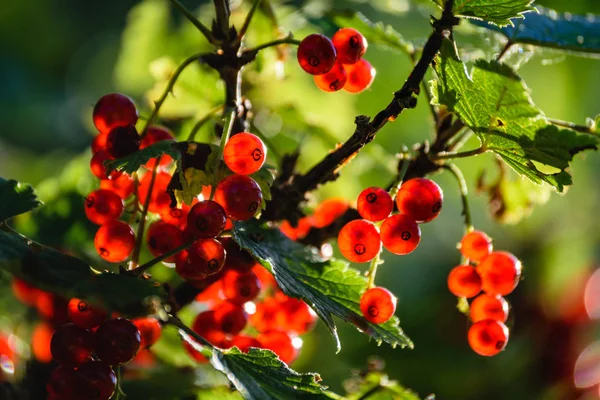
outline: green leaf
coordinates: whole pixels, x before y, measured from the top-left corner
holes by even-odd
[[[266,206],[266,201],[271,200],[271,193],[270,188],[274,182],[275,176],[270,166],[264,165],[262,168],[250,176],[257,182],[260,187],[262,193],[261,210],[264,210]]]
[[[197,397],[198,400],[243,400],[243,397],[239,391],[233,390],[226,386],[219,386],[199,391]]]
[[[454,0],[453,9],[453,13],[459,17],[469,18],[487,21],[500,26],[513,25],[512,19],[517,18],[523,18],[523,14],[535,10],[531,5],[535,0]]]
[[[25,213],[34,209],[41,205],[41,202],[37,199],[33,189],[30,185],[23,184],[15,180],[6,180],[0,176],[0,222],[1,222],[20,214]]]
[[[465,124],[475,132],[480,139],[485,150],[495,152],[517,172],[536,183],[547,182],[561,192],[564,186],[571,184],[571,177],[565,170],[575,154],[588,149],[596,149],[600,142],[599,138],[550,125],[539,109],[532,102],[528,89],[522,80],[509,66],[494,61],[490,62],[478,60],[469,75],[464,63],[460,61],[451,42],[447,39],[443,45],[441,55],[437,57],[435,69],[439,79],[432,82],[433,103],[446,105],[449,110],[455,112]]]
[[[262,265],[270,269],[282,290],[289,296],[303,299],[310,305],[324,322],[335,338],[338,351],[341,347],[333,319],[333,315],[353,324],[361,331],[374,338],[378,343],[385,342],[393,346],[399,345],[413,347],[412,342],[398,326],[399,321],[395,316],[383,325],[369,323],[362,315],[359,304],[362,293],[367,289],[367,280],[356,270],[349,268],[347,263],[333,259],[324,261],[312,248],[302,246],[285,237],[279,230],[263,228],[256,220],[244,223],[236,223],[233,235],[234,240],[242,247],[250,251]]]
[[[419,396],[410,390],[406,389],[396,381],[389,379],[386,373],[374,371],[351,378],[347,381],[344,386],[354,388],[356,388],[346,395],[346,400],[420,400]]]
[[[178,160],[181,156],[180,145],[173,141],[167,140],[163,140],[155,143],[130,155],[120,159],[110,161],[106,162],[107,172],[115,170],[122,171],[130,174],[138,170],[142,166],[147,163],[150,159],[159,157],[165,154],[171,156],[174,160]]]
[[[502,33],[511,43],[520,43],[584,53],[600,53],[600,16],[591,15],[573,15],[569,13],[559,13],[554,10],[536,6],[538,13],[527,13],[522,20],[516,21],[514,26],[499,27],[482,21],[472,21],[473,24]]]

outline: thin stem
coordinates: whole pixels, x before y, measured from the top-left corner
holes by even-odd
[[[196,123],[191,130],[188,136],[187,141],[194,141],[195,137],[197,133],[203,125],[211,119],[215,114],[221,110],[222,110],[223,106],[219,106],[210,110],[206,115],[196,122]]]
[[[184,250],[193,244],[195,239],[165,253],[139,266],[133,270],[136,276],[140,276],[153,266],[159,263],[172,256],[177,254],[183,250]]]
[[[395,199],[398,191],[402,183],[410,164],[410,158],[403,154],[402,159],[402,166],[397,176],[392,184],[389,192],[392,199]]]
[[[598,133],[594,131],[592,127],[587,126],[583,125],[579,125],[571,122],[557,119],[548,118],[547,121],[554,125],[555,125],[568,128],[578,132],[591,134],[596,135],[598,135]]]
[[[225,145],[229,139],[230,136],[232,132],[235,118],[236,114],[235,110],[230,110],[228,114],[226,116],[226,121],[224,126],[224,130],[221,136],[220,144],[220,148],[222,152],[223,150]]]
[[[136,235],[136,239],[134,251],[132,257],[131,265],[131,269],[136,269],[138,264],[140,255],[143,238],[144,231],[152,193],[158,170],[159,162],[156,162],[154,167],[151,173],[152,173],[151,179],[146,194],[146,198],[142,210],[142,212]]]
[[[502,58],[507,54],[509,50],[514,44],[513,42],[509,41],[508,41],[504,47],[500,52],[497,57],[497,61],[501,61]]]
[[[461,158],[465,158],[470,157],[484,153],[487,149],[483,146],[472,150],[461,152],[441,152],[431,155],[431,160],[441,160]]]
[[[201,350],[194,349],[200,352],[204,356],[208,358],[212,357],[212,345],[204,338],[183,323],[180,319],[173,315],[169,314],[167,323],[171,324],[175,326],[180,330],[180,335],[182,332],[184,333],[192,338],[202,346]]]
[[[242,27],[241,27],[237,38],[238,42],[241,42],[249,26],[254,14],[261,2],[261,0],[254,0],[253,4],[244,21]]]
[[[450,151],[454,151],[454,150],[462,148],[468,140],[472,135],[473,131],[463,126],[463,129],[459,130],[454,138],[454,140],[448,144],[447,149]]]
[[[263,49],[283,44],[290,44],[299,45],[301,41],[294,39],[293,38],[291,34],[286,37],[287,38],[279,39],[265,43],[254,48],[248,49],[244,51],[249,52],[257,52]]]
[[[212,0],[215,7],[217,26],[220,31],[221,37],[226,38],[228,37],[230,11],[229,0]]]
[[[194,26],[196,26],[211,44],[217,45],[219,44],[212,34],[212,32],[197,19],[186,7],[177,0],[169,0]]]
[[[117,366],[116,368],[117,386],[114,400],[120,400],[126,397],[126,394],[123,392],[122,387],[122,368],[121,366]]]
[[[371,261],[368,273],[368,276],[367,289],[373,288],[375,285],[375,279],[377,271],[379,265],[382,264],[380,257],[381,251],[380,251],[372,261]]]
[[[462,172],[456,165],[452,164],[442,166],[447,170],[453,174],[457,181],[459,185],[459,190],[460,192],[463,210],[462,214],[464,215],[465,233],[473,230],[472,220],[471,215],[468,196],[468,189],[466,181]]]
[[[357,399],[358,400],[366,400],[374,394],[385,387],[381,386],[383,385],[378,384],[377,385],[373,387],[366,392]]]

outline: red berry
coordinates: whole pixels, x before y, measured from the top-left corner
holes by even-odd
[[[51,342],[54,332],[54,330],[50,324],[46,322],[39,322],[33,330],[31,342],[32,352],[36,360],[42,363],[48,363],[52,361]]]
[[[441,210],[443,201],[443,193],[440,187],[434,181],[424,178],[413,178],[403,183],[398,192],[396,198],[396,202],[399,212],[408,216],[420,223],[432,221],[438,215]]]
[[[90,169],[93,174],[98,178],[103,180],[109,178],[106,172],[106,168],[104,162],[112,159],[110,155],[104,150],[100,150],[93,155],[90,161]]]
[[[223,150],[223,158],[225,163],[230,170],[237,174],[245,175],[249,175],[259,170],[264,164],[266,157],[266,149],[264,144],[260,138],[250,133],[244,132],[240,132],[231,137],[227,142]]]
[[[345,70],[347,74],[347,79],[343,89],[351,93],[358,93],[363,91],[370,87],[376,75],[376,71],[367,60],[362,59],[353,64],[343,64]]]
[[[286,332],[278,330],[272,330],[259,334],[257,338],[260,344],[260,347],[271,350],[278,355],[281,360],[287,364],[292,363],[297,358],[299,351],[294,345],[292,337]]]
[[[470,347],[478,354],[484,356],[493,356],[497,354],[505,348],[509,337],[509,329],[501,322],[487,319],[474,323],[470,328],[468,334],[468,339]]]
[[[224,275],[222,279],[222,288],[224,296],[230,301],[239,304],[254,300],[260,292],[261,287],[260,282],[257,277],[252,271],[241,273],[234,270],[228,270]]]
[[[421,233],[419,226],[412,218],[403,214],[397,214],[389,217],[384,220],[380,228],[380,234],[383,245],[390,252],[397,255],[405,255],[411,253],[418,245],[420,241]]]
[[[340,198],[330,198],[320,203],[315,210],[312,217],[312,223],[315,228],[322,228],[328,226],[344,214],[348,210],[349,206],[348,202],[344,199]]]
[[[112,191],[116,193],[120,197],[124,200],[128,198],[133,192],[134,186],[134,181],[132,177],[124,173],[118,175],[118,177],[112,177],[109,179],[104,179],[100,181],[100,188]]]
[[[131,360],[137,353],[140,348],[141,342],[140,330],[129,320],[125,318],[114,318],[106,321],[100,325],[96,332],[95,352],[101,360],[111,365],[116,365],[125,363]]]
[[[191,209],[187,217],[187,231],[195,237],[202,238],[209,238],[218,236],[224,229],[226,221],[226,215],[225,210],[218,202],[210,200],[205,200],[194,205]]]
[[[340,231],[338,237],[338,246],[340,251],[346,259],[353,262],[362,263],[370,261],[377,256],[381,249],[381,242],[379,234],[376,227],[372,223],[365,220],[353,220],[346,224]]]
[[[227,340],[225,334],[220,328],[219,323],[216,318],[216,312],[212,310],[208,310],[197,315],[191,327],[197,333],[213,345],[219,347],[225,347]]]
[[[508,252],[494,252],[484,258],[476,268],[482,280],[482,290],[489,294],[509,295],[516,287],[521,273],[521,263],[514,255]]]
[[[165,222],[178,227],[182,230],[185,230],[187,226],[187,218],[191,207],[185,204],[182,204],[181,207],[171,208],[171,207],[160,209],[160,215],[161,219]]]
[[[225,262],[225,249],[219,241],[212,239],[200,239],[196,241],[186,250],[181,252],[177,258],[176,265],[176,271],[184,280],[195,281],[202,280],[221,271]]]
[[[360,60],[366,51],[368,46],[367,40],[365,38],[360,32],[352,28],[342,28],[335,33],[332,40],[337,52],[338,62],[345,64],[353,64]]]
[[[298,47],[297,54],[297,58],[300,65],[303,70],[310,74],[315,75],[325,74],[332,68],[335,63],[337,54],[334,46],[330,39],[323,35],[319,34],[311,34],[303,39]]]
[[[474,267],[467,265],[463,265],[453,268],[448,277],[448,286],[450,291],[456,296],[470,298],[475,296],[480,293],[482,285],[481,278]]]
[[[100,361],[89,361],[79,367],[75,373],[75,383],[74,390],[77,400],[106,400],[110,399],[116,389],[117,379],[115,374],[111,367],[105,363]]]
[[[131,227],[127,224],[123,222],[113,220],[101,226],[96,233],[94,243],[96,250],[101,257],[107,261],[112,262],[121,262],[126,260],[132,252],[135,246],[135,235]]]
[[[326,92],[335,92],[341,90],[344,86],[346,82],[347,78],[347,74],[343,66],[339,63],[335,63],[335,64],[330,71],[324,74],[312,76],[317,87],[322,90]]]
[[[113,220],[117,220],[121,215],[123,211],[123,200],[114,192],[104,189],[99,189],[90,193],[85,199],[84,208],[87,218],[92,222],[96,224],[101,225]]]
[[[153,125],[148,128],[144,137],[140,143],[140,149],[145,148],[157,142],[166,140],[171,141],[176,140],[168,128],[161,126],[157,126]],[[169,155],[163,155],[159,157],[149,160],[145,165],[147,169],[152,170],[155,166],[158,159],[161,166],[165,166],[170,164],[173,160]]]
[[[74,368],[80,365],[90,359],[94,344],[94,336],[92,332],[86,329],[76,326],[75,324],[69,323],[58,328],[52,337],[50,347],[52,357],[62,365],[67,367]]]
[[[162,331],[162,325],[156,318],[146,317],[144,318],[136,318],[131,321],[138,329],[140,333],[141,341],[140,345],[140,349],[144,349],[151,346],[158,341],[161,335]]]
[[[63,366],[57,366],[52,372],[46,385],[46,389],[49,395],[57,397],[59,399],[72,399],[74,394],[73,395],[74,386],[76,382],[75,371],[71,368]]]
[[[264,301],[256,304],[256,312],[250,316],[250,321],[253,327],[260,332],[264,332],[275,329],[286,329],[282,326],[285,322],[286,316],[284,314],[279,301],[272,297],[267,297]]]
[[[137,122],[138,116],[136,107],[132,100],[128,97],[119,93],[112,93],[104,96],[96,103],[93,112],[93,121],[95,126],[101,133],[105,133],[119,126],[133,125]]]
[[[295,298],[289,297],[280,292],[276,296],[279,306],[280,312],[284,317],[281,322],[278,321],[280,328],[300,334],[306,333],[314,327],[316,323],[317,317],[315,313],[304,301]]]
[[[293,227],[289,221],[283,221],[279,227],[282,233],[290,239],[295,241],[304,238],[310,231],[312,227],[311,218],[307,217],[302,217],[297,222],[297,226]]]
[[[147,231],[146,241],[150,252],[154,257],[158,257],[179,247],[184,244],[184,237],[183,232],[177,227],[159,220],[151,224]],[[176,261],[176,254],[165,259],[164,261],[172,263]]]
[[[472,261],[477,263],[492,252],[492,241],[490,237],[483,232],[479,231],[471,231],[462,238],[460,245],[460,250],[463,256]]]
[[[375,287],[369,289],[362,294],[360,301],[360,309],[365,319],[372,323],[379,324],[387,322],[395,313],[397,299],[391,292],[384,288],[380,287]]]
[[[163,171],[161,171],[156,174],[152,188],[149,206],[149,211],[155,213],[161,213],[170,208],[171,199],[167,191],[172,175]],[[141,205],[144,205],[147,199],[148,190],[152,181],[152,172],[147,172],[140,181],[137,192],[139,201]]]
[[[231,219],[239,221],[247,220],[253,217],[259,209],[262,201],[262,193],[259,185],[250,177],[243,175],[231,175],[222,180],[217,186],[215,191],[214,200],[224,208],[227,214]]]
[[[357,209],[362,218],[375,222],[383,220],[389,216],[393,209],[393,201],[389,193],[383,189],[376,187],[369,187],[361,192],[357,201]]]
[[[11,285],[12,291],[16,298],[23,303],[31,306],[35,305],[37,298],[42,292],[41,290],[31,285],[25,281],[15,277],[12,281]]]
[[[247,323],[248,317],[242,306],[228,301],[219,304],[215,311],[214,317],[217,324],[217,329],[225,333],[235,335],[245,328]]]
[[[91,145],[92,153],[93,154],[97,153],[98,151],[105,150],[106,146],[106,143],[109,131],[105,131],[107,132],[101,132],[96,135],[93,140]]]
[[[241,248],[232,238],[222,238],[221,241],[226,251],[226,269],[233,269],[240,272],[247,272],[253,269],[255,266],[259,265],[252,255],[246,250]]]
[[[76,325],[82,328],[89,329],[93,328],[101,324],[107,317],[107,312],[103,309],[97,306],[93,306],[83,299],[73,298],[68,302],[68,315],[70,320]]]
[[[495,320],[505,323],[508,317],[509,309],[508,304],[502,296],[497,295],[481,294],[472,301],[470,307],[470,316],[473,323],[487,319]]]
[[[236,346],[242,353],[248,353],[249,349],[252,347],[256,348],[260,348],[261,346],[260,342],[255,338],[249,336],[243,335],[236,335],[233,339],[231,343],[230,342],[231,347]]]
[[[113,128],[109,133],[107,138],[106,151],[110,157],[117,159],[120,158],[125,157],[139,150],[140,142],[140,138],[136,129],[132,124],[127,126],[121,126]]]
[[[204,355],[195,349],[194,349],[192,345],[186,341],[183,341],[183,346],[186,351],[197,363],[204,364],[208,363],[209,361]]]

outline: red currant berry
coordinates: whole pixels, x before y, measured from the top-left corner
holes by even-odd
[[[92,332],[86,329],[82,328],[70,323],[62,326],[56,331],[52,337],[50,345],[50,350],[53,358],[61,364],[67,367],[74,368],[80,365],[90,359],[94,343],[94,336]]]
[[[306,333],[314,327],[316,323],[317,317],[314,311],[303,301],[299,299],[289,297],[280,292],[275,296],[279,305],[280,313],[284,316],[283,321],[279,323],[280,328],[300,334]]]
[[[178,227],[182,230],[186,230],[187,224],[187,218],[189,214],[191,207],[185,204],[182,204],[181,207],[171,208],[172,207],[165,208],[160,210],[160,216],[163,221],[170,224]]]
[[[170,208],[171,199],[167,191],[168,186],[172,177],[170,174],[163,171],[161,171],[156,174],[152,188],[149,206],[149,211],[155,213],[161,213]],[[152,180],[152,172],[147,172],[139,182],[138,191],[138,197],[140,204],[144,205],[146,203],[148,191]]]
[[[337,51],[338,61],[344,64],[353,64],[360,60],[366,51],[368,46],[367,40],[365,38],[360,32],[352,28],[342,28],[335,33],[332,39],[332,41]]]
[[[215,311],[215,319],[218,329],[219,330],[227,334],[235,335],[245,328],[247,323],[248,317],[242,306],[228,301],[226,301],[218,305]]]
[[[220,329],[220,325],[216,318],[216,312],[212,310],[208,310],[197,315],[192,325],[192,330],[200,335],[213,345],[219,347],[224,347],[227,341],[225,333]]]
[[[159,220],[149,226],[146,238],[149,251],[154,257],[158,257],[175,249],[183,245],[184,243],[184,236],[182,231],[177,227]],[[176,261],[176,254],[165,259],[164,261],[172,263]]]
[[[456,296],[470,298],[475,296],[480,293],[482,285],[481,278],[474,267],[467,265],[461,265],[452,269],[448,277],[448,285],[450,292]]]
[[[272,297],[268,297],[262,302],[256,304],[256,311],[250,317],[250,322],[255,329],[260,332],[264,332],[275,329],[286,329],[282,327],[285,317],[279,301]]]
[[[140,142],[140,138],[136,129],[132,124],[127,126],[122,126],[114,128],[110,131],[107,138],[106,151],[110,157],[117,159],[120,158],[125,157],[139,150]]]
[[[101,132],[96,135],[93,140],[91,145],[92,153],[93,154],[97,153],[98,151],[105,150],[106,146],[106,143],[109,131],[105,131],[107,132]]]
[[[191,209],[187,217],[187,231],[195,237],[202,238],[209,238],[218,236],[224,229],[226,221],[226,216],[225,209],[218,202],[210,200],[205,200],[194,205]]]
[[[328,226],[340,217],[348,210],[349,206],[348,202],[344,199],[340,198],[332,198],[323,201],[316,208],[312,217],[312,223],[315,228],[322,228]]]
[[[472,322],[476,323],[477,322],[488,319],[495,320],[501,322],[506,322],[509,312],[509,306],[505,299],[501,296],[497,295],[481,294],[472,301],[470,307],[470,315]]]
[[[410,253],[416,249],[420,241],[421,233],[419,226],[412,218],[403,214],[397,214],[389,217],[384,220],[380,228],[380,234],[383,245],[390,252],[397,255],[405,255]]]
[[[256,266],[264,269],[254,258],[247,250],[243,249],[231,238],[222,238],[221,240],[226,252],[226,268],[235,270],[239,272],[247,272],[251,270]]]
[[[393,209],[393,201],[389,193],[383,189],[376,187],[369,187],[361,192],[357,201],[357,209],[362,218],[375,222],[383,220],[389,216]]]
[[[35,305],[37,298],[42,292],[41,290],[20,279],[15,277],[12,281],[11,285],[12,291],[15,297],[24,304],[31,306]]]
[[[298,61],[302,69],[308,73],[314,75],[319,75],[327,73],[332,68],[335,63],[337,55],[335,48],[330,39],[323,35],[319,34],[311,34],[303,39],[298,47],[297,54]]]
[[[137,353],[141,344],[141,337],[140,332],[136,326],[129,320],[125,318],[114,318],[106,321],[100,325],[96,332],[95,353],[101,360],[111,365],[123,364],[131,360]]]
[[[297,357],[300,351],[294,345],[293,338],[286,332],[278,330],[272,330],[259,334],[257,338],[260,344],[260,347],[271,350],[278,355],[281,360],[287,364],[292,363]]]
[[[501,322],[487,319],[474,323],[470,328],[468,334],[468,339],[470,347],[478,354],[484,356],[493,356],[497,354],[505,348],[509,337],[509,329]]]
[[[310,231],[312,227],[312,218],[306,217],[302,217],[297,222],[297,226],[293,227],[290,222],[286,220],[281,223],[280,228],[281,232],[290,239],[295,241],[303,238],[307,236]]]
[[[365,319],[372,323],[379,324],[387,322],[395,313],[397,299],[391,292],[384,288],[380,287],[375,287],[369,289],[362,294],[360,301],[360,309]]]
[[[443,201],[443,193],[440,187],[434,181],[424,178],[413,178],[403,183],[396,197],[396,201],[399,212],[409,216],[419,223],[428,222],[434,219],[438,215],[441,210]]]
[[[521,273],[521,263],[514,255],[508,252],[493,252],[482,260],[476,268],[482,280],[482,290],[489,294],[509,295],[516,287]]]
[[[75,371],[71,368],[63,366],[57,366],[52,372],[46,385],[46,389],[49,395],[54,396],[59,399],[73,399],[73,390],[75,382]]]
[[[376,71],[367,60],[362,59],[353,64],[343,64],[347,75],[347,79],[343,89],[351,93],[359,93],[369,88],[374,80],[376,73]]]
[[[260,348],[261,346],[259,341],[255,338],[249,336],[243,335],[235,335],[231,343],[231,347],[237,347],[240,351],[244,353],[248,353],[248,352],[251,347],[256,348]]]
[[[244,132],[240,132],[231,137],[227,142],[223,150],[223,158],[225,163],[230,170],[237,174],[244,175],[249,175],[259,170],[264,164],[266,157],[266,147],[260,138],[250,133]]]
[[[109,178],[106,172],[106,168],[104,162],[112,159],[108,153],[104,150],[100,150],[93,155],[90,161],[90,169],[93,174],[98,178],[103,180]]]
[[[51,362],[53,357],[51,351],[51,342],[54,332],[54,330],[50,324],[46,322],[42,322],[37,324],[33,330],[31,341],[32,352],[36,360],[42,363],[47,363]]]
[[[191,281],[197,281],[202,280],[221,271],[225,262],[225,250],[222,244],[218,240],[212,239],[200,239],[194,242],[187,251],[182,251],[177,258],[176,265],[176,271],[183,279]]]
[[[96,233],[94,243],[96,250],[101,257],[107,261],[112,262],[121,262],[127,259],[132,252],[135,246],[135,235],[131,227],[127,224],[123,222],[113,220],[101,226]]]
[[[117,380],[115,373],[110,366],[103,362],[99,361],[89,361],[79,367],[75,373],[75,383],[74,390],[77,400],[107,400],[111,398],[116,388]]]
[[[360,263],[368,262],[377,256],[381,249],[381,242],[379,233],[376,228],[372,223],[365,220],[353,220],[346,224],[340,231],[338,237],[338,246],[341,253],[350,261]]]
[[[140,145],[140,149],[145,148],[157,142],[166,140],[169,141],[174,141],[175,139],[173,135],[168,128],[161,126],[155,126],[153,125],[148,128],[145,135],[141,140]],[[155,166],[158,159],[161,166],[166,166],[170,164],[174,160],[170,156],[165,154],[157,158],[154,158],[148,161],[145,165],[147,169],[152,170]]]
[[[463,256],[472,261],[478,263],[492,252],[492,241],[490,237],[483,232],[479,231],[471,231],[462,238],[460,245],[460,250]]]
[[[158,341],[161,335],[162,331],[162,325],[156,318],[146,317],[144,318],[136,318],[131,321],[138,329],[140,333],[141,338],[140,349],[144,349],[149,347]]]
[[[239,304],[254,300],[260,292],[261,287],[260,282],[255,274],[251,271],[243,273],[233,270],[228,270],[224,275],[222,279],[222,288],[224,296],[230,301]]]
[[[335,92],[341,90],[344,86],[346,82],[347,78],[347,74],[343,66],[339,63],[335,63],[335,64],[330,71],[324,74],[312,76],[317,87],[322,90],[326,92]]]
[[[120,197],[124,200],[128,198],[133,192],[134,186],[134,181],[132,177],[124,173],[118,175],[118,177],[113,177],[109,179],[104,179],[100,181],[100,188],[114,192]]]
[[[217,186],[215,191],[214,200],[224,208],[228,216],[233,220],[242,221],[250,219],[256,214],[260,207],[262,200],[262,193],[259,185],[250,177],[243,175],[231,175],[222,180]]]
[[[121,216],[124,207],[122,199],[115,193],[111,191],[103,189],[99,189],[90,193],[85,199],[84,208],[87,218],[92,222],[96,224],[101,225],[113,220],[117,220]]]
[[[99,307],[93,306],[83,299],[73,298],[68,302],[68,315],[70,320],[76,325],[82,328],[89,329],[93,328],[101,324],[107,317],[107,312],[103,309]]]
[[[137,122],[138,116],[136,107],[132,100],[128,97],[119,93],[113,93],[103,96],[96,104],[93,111],[93,121],[96,128],[102,133],[108,132],[114,128],[120,126],[133,125]]]

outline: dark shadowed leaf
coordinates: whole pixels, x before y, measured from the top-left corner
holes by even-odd
[[[171,156],[175,161],[181,157],[180,145],[173,141],[164,140],[157,142],[126,157],[119,159],[110,161],[106,163],[107,169],[109,171],[116,170],[131,174],[139,169],[143,165],[153,158],[159,157],[164,154]]]
[[[6,180],[0,177],[0,222],[4,221],[7,219],[32,210],[41,205],[41,202],[37,199],[33,189],[30,185],[23,184],[15,180]]]

